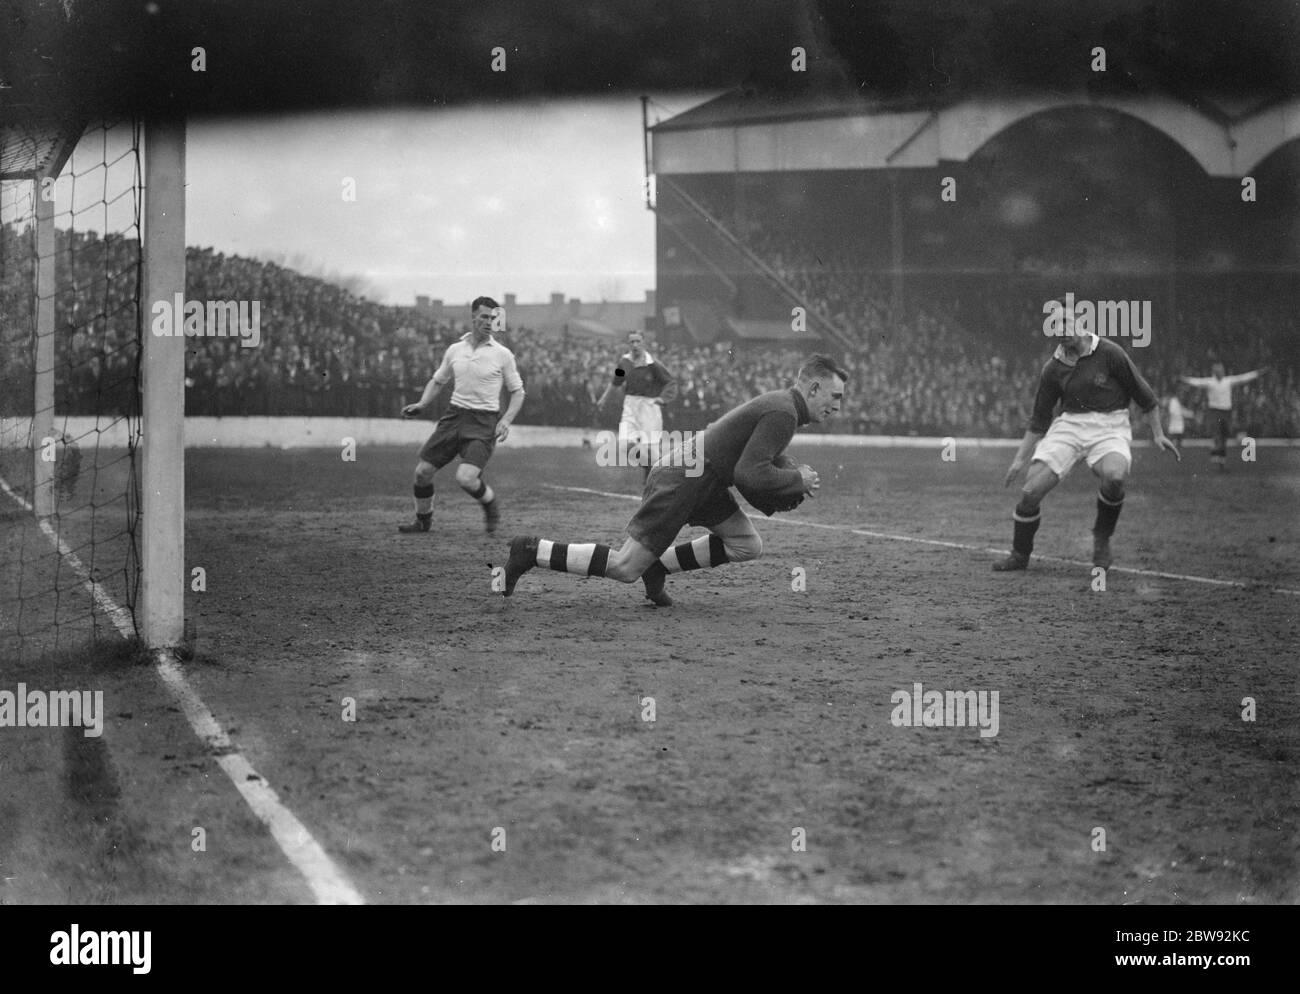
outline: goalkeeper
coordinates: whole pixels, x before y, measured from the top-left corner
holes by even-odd
[[[619,550],[597,543],[565,543],[521,535],[511,542],[503,592],[509,597],[521,575],[536,566],[583,576],[605,577],[627,583],[643,579],[647,598],[661,608],[673,604],[665,589],[665,579],[671,573],[757,559],[763,550],[760,536],[729,490],[734,485],[750,504],[767,515],[792,509],[820,488],[818,474],[805,464],[796,468],[793,460],[783,454],[799,426],[826,421],[840,409],[848,376],[831,358],[815,354],[801,367],[795,387],[763,394],[734,409],[682,444],[698,446],[703,455],[703,472],[692,473],[690,467],[699,467],[698,453],[673,452],[649,473],[641,505],[627,526],[628,538]],[[707,527],[709,534],[675,546],[674,541],[684,525]]]

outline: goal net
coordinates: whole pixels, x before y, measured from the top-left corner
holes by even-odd
[[[143,204],[141,127],[132,120],[85,125],[24,120],[11,108],[0,107],[0,402],[0,660],[32,657],[131,630],[140,582],[140,494],[137,453],[141,435],[140,394],[142,269],[141,218]],[[105,614],[109,600],[125,610]]]

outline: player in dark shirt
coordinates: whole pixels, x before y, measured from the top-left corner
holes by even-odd
[[[1042,371],[1029,426],[1005,477],[1008,487],[1024,467],[1031,449],[1034,455],[1014,515],[1013,549],[1008,557],[993,565],[995,571],[1025,570],[1032,552],[1034,537],[1041,521],[1040,502],[1082,457],[1101,482],[1093,533],[1093,564],[1108,569],[1112,561],[1109,542],[1122,507],[1126,480],[1131,467],[1129,405],[1134,402],[1147,414],[1156,448],[1168,449],[1181,461],[1177,446],[1163,433],[1157,397],[1121,346],[1095,335],[1071,335],[1055,352]],[[1059,401],[1063,409],[1053,422],[1053,412]]]
[[[625,451],[630,451],[628,462],[633,465],[640,465],[646,478],[655,461],[661,456],[660,445],[663,435],[662,406],[676,396],[676,385],[671,373],[643,348],[644,336],[637,330],[628,335],[629,352],[622,356],[614,371],[612,379],[597,402],[597,409],[602,408],[612,393],[623,393],[623,402],[618,431],[619,445]]]
[[[690,436],[649,473],[641,505],[627,526],[628,538],[618,550],[596,543],[571,544],[524,536],[513,539],[505,572],[505,595],[511,595],[520,576],[535,566],[586,576],[601,576],[627,583],[643,578],[647,597],[659,607],[673,603],[664,589],[667,574],[757,559],[763,544],[749,517],[741,510],[730,490],[734,484],[750,502],[782,509],[819,489],[819,475],[805,464],[797,467],[783,453],[800,425],[823,422],[840,409],[848,376],[830,357],[813,356],[801,367],[795,387],[763,394],[733,409],[697,435]],[[673,547],[679,530],[687,524],[708,528],[709,534]]]

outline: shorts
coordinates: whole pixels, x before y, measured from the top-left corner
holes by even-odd
[[[1064,478],[1082,457],[1090,469],[1105,456],[1112,453],[1119,453],[1124,457],[1127,466],[1131,466],[1131,427],[1127,409],[1113,412],[1066,413],[1059,416],[1036,446],[1032,458],[1045,464],[1060,478]]]
[[[663,428],[662,407],[653,398],[637,396],[626,396],[624,400],[619,429],[620,443],[625,445],[659,437]]]
[[[698,476],[688,476],[684,466],[659,466],[651,470],[646,482],[641,505],[627,526],[628,534],[658,557],[670,548],[681,529],[687,525],[713,529],[739,511],[739,506],[729,488],[708,467]]]
[[[481,469],[485,467],[495,447],[498,412],[475,410],[453,407],[439,419],[433,433],[419,452],[420,459],[433,465],[435,469],[440,469],[458,456],[465,462]]]

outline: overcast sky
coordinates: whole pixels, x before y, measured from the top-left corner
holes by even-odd
[[[516,293],[520,303],[546,301],[552,291],[587,300],[640,299],[654,284],[654,225],[645,205],[640,101],[635,96],[437,110],[334,112],[288,117],[190,121],[187,130],[187,244],[245,256],[288,260],[313,274],[363,277],[373,299],[409,305],[419,293],[460,305],[480,294]],[[127,230],[131,221],[129,187],[135,161],[124,153],[130,131],[118,128],[106,142],[92,131],[82,139],[56,190],[56,224],[67,228],[72,215],[79,230]],[[651,104],[651,123],[701,103],[711,94],[671,95]],[[0,209],[7,221],[30,206],[29,194],[17,199],[9,184]],[[344,200],[345,178],[355,182],[355,201]]]
[[[654,226],[644,203],[640,100],[625,97],[436,111],[332,113],[290,118],[195,122],[188,129],[188,243],[243,255],[307,256],[320,271],[363,276],[379,299],[407,305],[420,293],[460,304],[479,294],[517,293],[520,302],[545,301],[553,290],[584,299],[639,299],[654,283]],[[705,99],[675,96],[664,102],[677,112]],[[356,202],[344,200],[345,177],[355,181]]]

